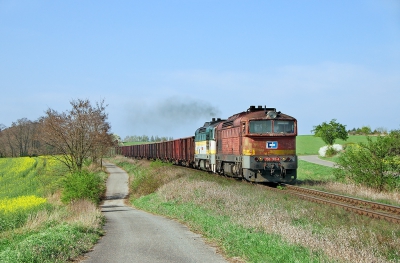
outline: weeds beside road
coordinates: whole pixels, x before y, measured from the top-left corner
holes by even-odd
[[[94,203],[86,200],[77,200],[67,204],[61,203],[61,189],[63,185],[65,170],[51,157],[24,157],[20,158],[0,158],[0,263],[39,262],[67,262],[79,256],[92,247],[102,234],[103,217]]]

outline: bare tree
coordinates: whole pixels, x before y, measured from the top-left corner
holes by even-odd
[[[4,129],[7,127],[3,124],[0,124],[0,157],[5,157],[7,156],[6,151],[6,142],[4,132],[5,134]]]
[[[17,143],[13,135],[12,134],[11,127],[4,131],[5,135],[5,142],[8,147],[7,152],[7,156],[12,157],[17,157],[17,151],[16,147]]]
[[[89,158],[96,160],[101,157],[105,153],[105,149],[111,145],[112,139],[110,132],[110,124],[106,121],[108,116],[105,112],[106,105],[104,105],[104,100],[94,106],[92,106],[89,100],[81,100],[80,99],[70,101],[72,108],[71,110],[61,113],[51,109],[46,110],[46,116],[42,119],[43,127],[43,139],[48,146],[51,147],[53,155],[61,161],[72,171],[81,170],[85,161]]]
[[[3,124],[0,128],[0,156],[5,157],[11,157],[28,156],[37,155],[41,153],[41,148],[40,137],[38,133],[40,123],[37,121],[31,121],[25,118],[22,118],[12,123],[11,127],[6,128]]]
[[[27,156],[30,154],[29,152],[32,146],[33,137],[34,137],[36,130],[36,125],[31,121],[26,118],[21,118],[23,119],[19,119],[15,122],[13,122],[10,131],[16,143],[15,148],[18,149],[19,155],[20,156]]]

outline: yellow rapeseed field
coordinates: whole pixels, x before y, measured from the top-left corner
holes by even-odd
[[[0,159],[0,167],[2,168],[3,172],[8,174],[11,175],[18,175],[27,171],[30,170],[37,161],[35,158],[25,157],[22,157],[18,158],[5,158]]]
[[[0,212],[7,213],[5,214],[18,212],[20,211],[29,210],[33,208],[42,204],[46,203],[48,201],[44,198],[42,198],[32,195],[28,196],[22,196],[15,198],[9,198],[1,199],[0,202]]]
[[[49,156],[42,156],[38,157],[0,158],[0,200],[4,198],[12,198],[22,196],[28,196],[32,195],[39,196],[43,196],[50,192],[54,191],[57,183],[61,177],[57,175],[58,167],[60,167],[61,163],[53,157]]]

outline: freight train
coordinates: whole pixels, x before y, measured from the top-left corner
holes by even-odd
[[[154,143],[119,147],[118,152],[127,157],[137,158],[158,159],[176,164],[199,169],[257,183],[271,182],[276,183],[294,183],[296,179],[298,166],[296,152],[297,120],[292,117],[272,108],[250,106],[248,110],[234,115],[226,119],[214,118],[196,130],[194,136],[167,141]]]

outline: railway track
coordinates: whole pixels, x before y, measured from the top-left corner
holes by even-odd
[[[386,220],[393,223],[400,223],[400,207],[396,206],[373,202],[359,199],[336,194],[291,185],[283,184],[281,185],[285,187],[285,192],[290,194],[295,195],[302,199],[324,204],[340,207],[348,211],[354,212],[358,214],[368,216],[373,218]]]

